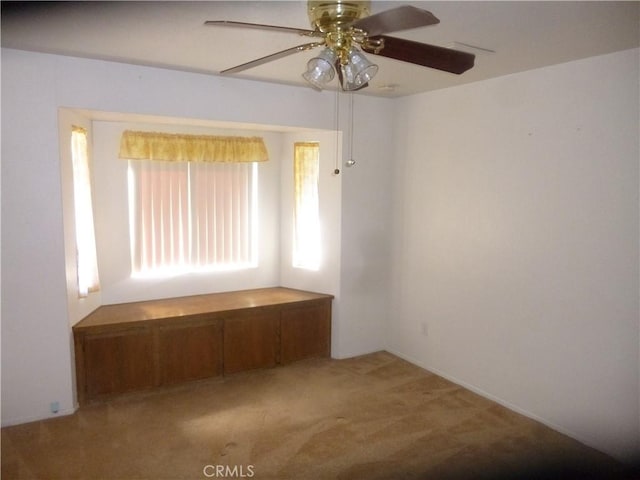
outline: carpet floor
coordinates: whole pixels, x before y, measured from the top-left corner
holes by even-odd
[[[346,360],[314,359],[276,368],[243,373],[161,391],[132,394],[82,407],[73,415],[2,428],[2,480],[35,479],[172,479],[247,478],[276,480],[419,479],[548,479],[628,478],[622,466],[609,457],[520,414],[514,412],[384,351]]]

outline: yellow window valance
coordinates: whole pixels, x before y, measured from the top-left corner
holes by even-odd
[[[119,156],[123,159],[146,160],[156,160],[176,162],[262,162],[268,160],[268,153],[264,141],[261,137],[248,137],[172,134],[157,132],[127,131],[122,133]]]

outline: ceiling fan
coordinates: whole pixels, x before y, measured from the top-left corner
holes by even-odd
[[[246,28],[293,33],[303,36],[317,38],[317,40],[280,51],[222,71],[221,74],[235,73],[300,52],[323,46],[322,52],[307,63],[307,70],[301,75],[315,88],[320,90],[328,84],[337,73],[340,86],[344,91],[353,91],[365,88],[377,72],[378,66],[368,60],[362,52],[436,69],[456,74],[460,74],[473,67],[475,56],[469,53],[394,37],[389,37],[384,34],[413,28],[438,24],[439,20],[431,12],[407,5],[370,15],[370,1],[344,0],[308,0],[308,13],[313,30],[270,25],[221,20],[206,21],[204,25]]]

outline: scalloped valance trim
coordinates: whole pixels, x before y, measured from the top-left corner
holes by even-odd
[[[132,131],[128,130],[122,133],[120,147],[119,158],[131,160],[153,160],[175,162],[218,162],[227,163],[260,162],[268,161],[268,153],[263,138],[259,137],[218,136],[204,135],[173,134],[157,132]]]

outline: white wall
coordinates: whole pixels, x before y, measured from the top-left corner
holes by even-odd
[[[73,397],[71,335],[68,319],[62,215],[61,180],[59,162],[56,93],[50,86],[56,83],[55,61],[49,57],[34,62],[19,58],[11,65],[11,54],[2,51],[2,189],[1,193],[2,223],[2,333],[2,422],[19,423],[51,415],[49,403],[58,401],[62,414],[73,411]]]
[[[640,452],[639,415],[639,196],[639,146],[638,49],[560,65],[402,99],[396,132],[395,223],[393,306],[387,331],[390,350],[541,420],[597,448],[626,459]],[[423,322],[428,334],[422,335]]]
[[[393,212],[391,198],[393,173],[399,160],[395,157],[393,148],[395,141],[393,129],[384,125],[390,120],[395,121],[397,110],[393,104],[382,111],[365,97],[357,95],[353,99],[353,148],[348,148],[352,138],[345,140],[345,162],[351,156],[356,162],[353,167],[342,166],[342,197],[341,288],[340,316],[345,320],[339,324],[340,331],[334,338],[338,343],[336,350],[346,357],[353,356],[368,350],[368,345],[385,344],[385,329],[388,321],[394,318],[390,313],[391,271],[391,242],[395,234],[391,224]],[[378,135],[368,124],[368,120],[381,122],[383,133]],[[349,111],[346,105],[341,111]]]
[[[74,409],[72,348],[66,274],[58,117],[59,108],[173,117],[186,119],[274,126],[276,132],[290,127],[323,130],[335,129],[335,93],[319,93],[309,89],[114,63],[2,49],[2,410],[2,424],[7,425],[51,416],[50,402],[59,402],[61,414]],[[344,332],[332,355],[341,356],[374,351],[383,348],[384,300],[382,296],[373,300],[375,305],[359,306],[360,298],[343,297],[334,303],[334,332]],[[383,152],[393,120],[385,114],[392,103],[388,100],[363,97],[360,102],[371,115],[358,123],[369,135],[361,140],[372,154],[372,163],[383,162],[376,152]],[[357,330],[340,326],[351,321],[340,317],[341,308],[353,313],[364,310],[375,313],[370,319],[371,331],[364,339],[357,336]],[[350,223],[349,231],[340,233],[340,244],[353,244],[359,235],[358,224],[367,231],[375,221],[360,215],[341,221]],[[375,194],[364,186],[352,184],[349,199],[370,198]],[[377,185],[389,182],[385,172],[370,172]],[[350,258],[342,262],[342,267],[353,271]],[[390,201],[390,190],[375,192]],[[353,289],[353,285],[340,279],[342,288]]]

